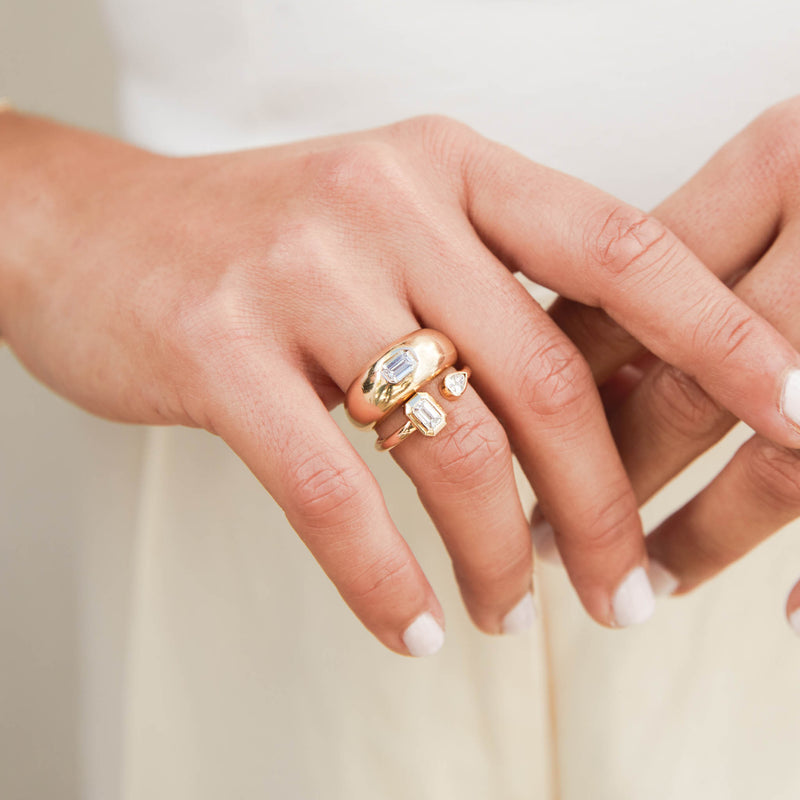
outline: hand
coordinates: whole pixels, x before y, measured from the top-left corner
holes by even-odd
[[[433,327],[452,337],[476,385],[453,407],[446,430],[436,438],[412,437],[392,452],[414,481],[451,554],[466,605],[479,628],[492,633],[515,629],[530,610],[531,543],[513,478],[510,441],[560,537],[564,556],[581,599],[594,618],[605,625],[639,622],[651,612],[652,596],[641,569],[647,562],[635,497],[619,460],[587,362],[511,274],[514,269],[578,301],[603,307],[657,355],[702,378],[702,386],[721,404],[782,446],[800,446],[800,434],[779,411],[780,380],[800,358],[782,337],[714,277],[662,224],[585,184],[537,165],[449,120],[427,117],[361,133],[245,152],[183,159],[161,157],[103,138],[12,113],[0,118],[0,244],[0,329],[26,366],[52,388],[95,414],[132,423],[196,425],[222,436],[267,488],[356,614],[383,643],[399,653],[429,653],[441,643],[442,610],[414,557],[390,519],[376,482],[327,413],[362,367],[390,342],[420,327]]]
[[[653,213],[672,230],[756,312],[769,321],[795,345],[800,344],[800,146],[800,97],[770,109],[720,150],[702,170]],[[706,392],[699,371],[677,369],[645,355],[641,346],[599,310],[559,300],[551,314],[586,357],[598,382],[605,385],[610,398],[609,415],[612,429],[639,503],[643,503],[694,459],[722,437],[737,419]],[[800,452],[793,446],[765,435],[754,435],[705,489],[658,527],[648,539],[648,550],[675,578],[660,574],[666,588],[686,592],[714,575],[800,514]],[[707,335],[728,339],[730,357],[738,358],[751,332],[746,325]],[[790,594],[786,610],[800,633],[800,584]],[[743,392],[750,394],[775,384],[766,374]],[[798,408],[795,396],[784,398],[785,411],[796,416]],[[700,316],[717,314],[714,300],[697,309]],[[621,366],[638,363],[643,370]],[[797,372],[791,380],[800,386]]]

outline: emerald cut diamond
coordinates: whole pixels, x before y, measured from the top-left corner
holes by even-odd
[[[422,391],[414,395],[405,405],[405,412],[407,417],[421,433],[427,436],[434,436],[444,428],[446,423],[446,413],[430,395]]]
[[[381,370],[381,376],[388,383],[394,385],[400,383],[413,373],[418,364],[418,359],[414,352],[408,348],[400,348],[389,355]]]

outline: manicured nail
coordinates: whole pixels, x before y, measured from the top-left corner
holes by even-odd
[[[794,632],[800,635],[800,608],[798,608],[789,615],[789,622]]]
[[[542,560],[555,565],[564,565],[557,547],[555,540],[554,531],[551,525],[545,519],[540,519],[531,526],[531,534],[532,540],[537,556]]]
[[[800,369],[792,369],[786,375],[782,392],[781,401],[781,410],[784,416],[792,422],[795,426],[800,427]]]
[[[430,656],[439,651],[444,642],[444,632],[441,627],[429,612],[424,612],[411,623],[402,635],[403,641],[410,655],[417,657]]]
[[[655,611],[655,598],[646,571],[640,565],[630,572],[618,587],[612,599],[612,605],[615,623],[621,627],[625,627],[642,623],[649,619]]]
[[[680,584],[679,579],[672,573],[659,561],[651,557],[649,563],[647,574],[654,593],[656,597],[666,597],[672,595]]]
[[[502,632],[505,634],[516,634],[524,632],[530,629],[533,625],[537,615],[532,593],[528,592],[505,616],[502,621]]]

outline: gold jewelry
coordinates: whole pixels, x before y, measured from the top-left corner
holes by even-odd
[[[375,443],[376,449],[380,451],[388,451],[399,444],[418,429],[411,421],[407,421],[401,428],[384,438],[378,438]]]
[[[462,395],[466,389],[472,370],[468,367],[463,367],[461,370],[449,373],[443,378],[440,386],[440,390],[443,396],[449,399],[456,399]]]
[[[407,420],[400,428],[383,438],[378,438],[375,445],[379,451],[388,451],[399,444],[417,430],[429,437],[436,436],[446,426],[447,416],[441,405],[428,392],[417,392],[406,402],[404,410]],[[439,390],[443,397],[452,400],[456,400],[461,397],[466,389],[471,372],[469,366],[457,371],[448,371],[439,384]]]
[[[440,374],[443,370],[455,363],[457,356],[455,346],[446,336],[432,329],[420,329],[393,343],[352,382],[346,393],[345,408],[352,422],[359,427],[370,427],[414,394],[424,383]]]

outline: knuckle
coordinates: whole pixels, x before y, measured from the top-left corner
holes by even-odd
[[[362,566],[360,570],[351,575],[346,583],[349,602],[355,602],[365,605],[370,605],[378,602],[388,594],[398,590],[412,582],[416,579],[416,571],[411,557],[406,554],[391,551],[379,559]]]
[[[463,136],[476,136],[475,131],[465,123],[443,114],[430,113],[418,115],[396,123],[395,127],[411,134],[423,140],[437,140],[444,138]]]
[[[305,527],[313,531],[325,531],[349,523],[355,522],[364,515],[363,483],[361,472],[357,466],[332,461],[321,452],[312,454],[296,462],[291,466],[288,481],[290,501],[295,512],[302,520]]]
[[[606,553],[618,548],[629,532],[637,530],[641,531],[641,524],[637,507],[631,488],[625,480],[617,486],[610,488],[607,497],[596,505],[590,518],[584,521],[581,539],[582,545],[595,553]]]
[[[457,425],[436,450],[436,463],[437,471],[445,483],[452,485],[483,485],[497,475],[504,475],[511,462],[510,444],[502,427],[496,420],[482,418],[477,420],[464,421]]]
[[[717,366],[724,365],[731,359],[737,357],[743,349],[747,348],[758,333],[756,318],[741,301],[730,295],[710,303],[706,303],[696,316],[692,337],[693,351],[712,355]]]
[[[574,340],[596,348],[600,344],[613,353],[630,351],[641,346],[635,338],[609,315],[604,309],[588,306],[576,306],[573,317]]]
[[[441,163],[448,163],[452,154],[462,152],[470,143],[482,138],[469,125],[448,116],[439,114],[425,114],[416,116],[398,123],[396,127],[402,132],[421,144],[425,152],[434,157],[434,161]]]
[[[798,167],[800,167],[800,96],[796,96],[771,107],[759,116],[748,128],[745,135],[751,146],[752,158],[759,167],[779,176],[790,175],[796,180]]]
[[[338,211],[344,209],[351,212],[366,204],[373,206],[380,200],[393,201],[397,195],[408,194],[410,187],[410,176],[397,149],[389,142],[376,139],[338,146],[318,154],[313,189],[314,196],[325,207],[333,206]]]
[[[601,272],[604,277],[608,275],[620,278],[666,266],[676,254],[676,243],[663,224],[654,218],[632,207],[617,205],[600,209],[584,228],[584,250],[588,259],[590,269]]]
[[[565,338],[559,337],[536,347],[522,348],[525,355],[512,373],[519,375],[518,395],[521,402],[537,416],[547,418],[556,416],[576,405],[585,397],[587,390],[593,383],[588,366],[578,350]]]
[[[160,333],[156,345],[170,352],[171,358],[164,361],[175,371],[201,382],[207,382],[218,377],[223,379],[227,386],[239,384],[238,371],[257,347],[256,326],[254,322],[257,311],[251,293],[243,291],[236,276],[229,272],[219,275],[215,286],[198,289],[187,285],[180,302],[165,311],[158,329]]]
[[[484,162],[489,142],[468,125],[452,118],[437,114],[427,114],[414,117],[396,124],[394,128],[406,141],[410,141],[412,148],[420,151],[426,164],[452,192],[463,205],[467,205],[468,185],[468,175],[473,172],[476,166]]]
[[[759,496],[765,498],[773,508],[792,511],[800,509],[800,452],[782,447],[760,437],[757,437],[745,462],[749,479]]]
[[[490,609],[506,602],[510,588],[516,591],[521,583],[527,582],[532,569],[532,553],[528,539],[528,545],[515,545],[513,549],[505,548],[494,553],[483,554],[479,564],[454,562],[454,573],[463,593],[469,598],[470,605]]]
[[[654,372],[648,404],[655,421],[671,433],[676,433],[682,438],[692,439],[707,436],[716,431],[721,422],[726,417],[725,413],[712,397],[690,376],[672,365],[665,364]]]

